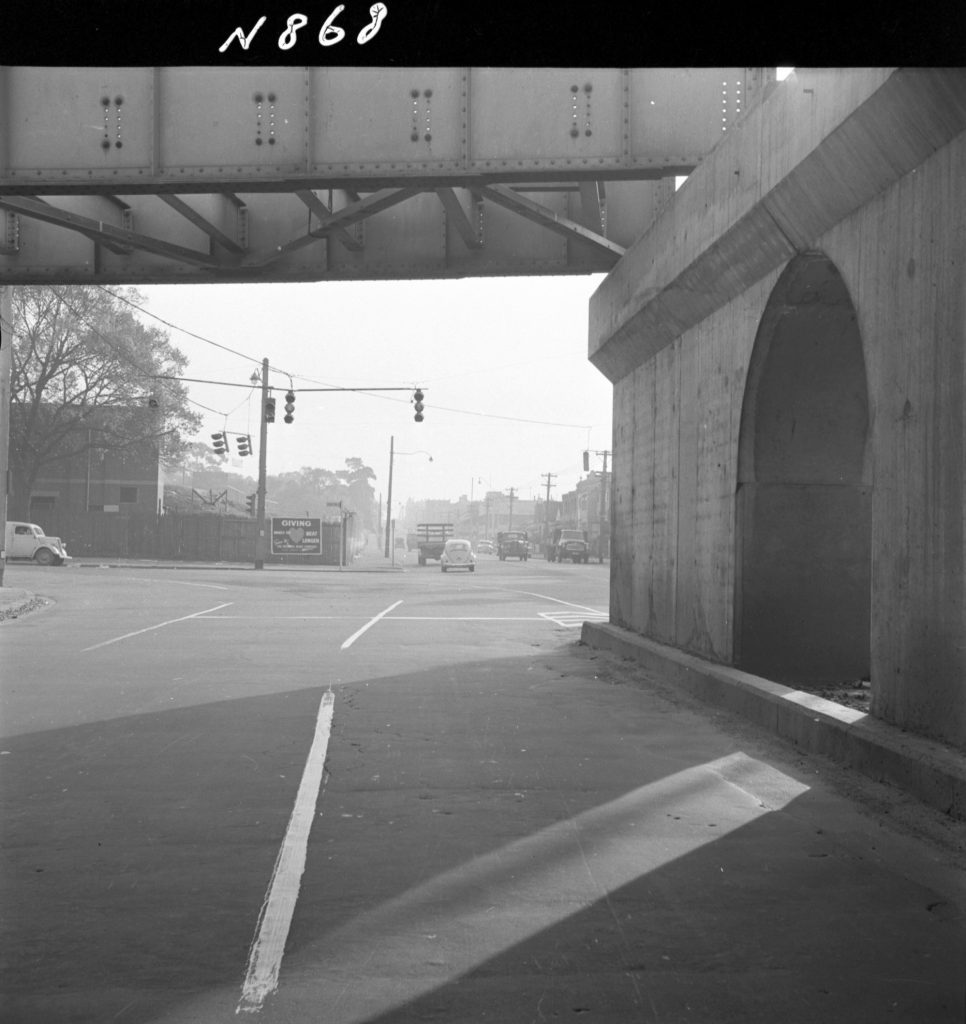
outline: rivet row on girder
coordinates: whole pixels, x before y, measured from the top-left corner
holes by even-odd
[[[100,102],[103,110],[104,131],[101,141],[101,148],[106,151],[112,147],[111,132],[112,121],[114,126],[114,137],[113,146],[118,149],[122,148],[121,130],[122,126],[121,115],[121,109],[124,99],[121,95],[114,96],[113,102],[109,95],[102,95]],[[116,111],[112,117],[112,105]]]
[[[571,125],[569,134],[573,138],[578,138],[580,134],[579,121],[579,96],[581,89],[576,83],[570,86],[571,98]],[[588,82],[583,87],[585,98],[585,109],[583,127],[583,134],[587,137],[592,136],[591,113],[591,95],[593,88],[592,83]]]
[[[738,80],[735,84],[735,107],[733,116],[729,117],[728,104],[728,81],[722,81],[722,88],[721,131],[727,131],[730,122],[737,119],[740,116],[742,108],[742,82]]]
[[[255,145],[260,146],[264,144],[263,128],[267,133],[267,140],[269,145],[276,145],[276,107],[277,97],[275,93],[270,91],[266,94],[258,91],[253,94],[253,100],[256,106],[256,128]],[[267,127],[263,124],[267,118]],[[263,108],[267,107],[267,111]]]
[[[425,112],[421,113],[419,106],[420,90],[414,88],[409,91],[412,103],[410,140],[414,143],[419,142],[421,133],[423,138],[427,143],[432,141],[431,107],[431,100],[434,90],[427,88],[422,91],[422,95],[425,101]]]
[[[20,251],[20,221],[19,216],[9,211],[5,211],[5,228],[3,244],[0,247],[0,254],[7,255],[14,255]]]

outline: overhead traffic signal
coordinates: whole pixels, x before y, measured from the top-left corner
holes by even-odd
[[[254,516],[256,512],[257,493],[249,494],[246,499],[247,511],[250,516]]]
[[[417,422],[423,422],[424,419],[423,412],[424,407],[423,403],[424,395],[421,389],[416,389],[413,396],[413,399],[415,411],[414,420]]]
[[[252,443],[249,435],[239,435],[236,439],[237,447],[239,456],[248,456],[252,454]]]
[[[275,417],[276,401],[274,397],[267,397],[265,403],[265,420],[267,423],[271,423],[275,421]]]
[[[583,468],[585,472],[589,470],[589,451],[583,451]]]
[[[294,391],[290,390],[286,393],[285,400],[285,411],[284,422],[289,424],[293,422],[294,418],[295,400],[295,395]]]
[[[221,457],[227,456],[227,442],[225,434],[221,432],[211,434],[215,454]]]

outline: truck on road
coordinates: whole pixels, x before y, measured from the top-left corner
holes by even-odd
[[[425,565],[428,560],[440,560],[447,540],[453,536],[453,523],[419,523],[416,528],[416,534],[418,557],[418,565]]]
[[[528,534],[524,531],[505,531],[497,533],[497,552],[500,560],[505,560],[509,557],[516,557],[522,560],[527,560],[529,556]]]

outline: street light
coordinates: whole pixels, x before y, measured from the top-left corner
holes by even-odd
[[[384,557],[390,557],[391,551],[391,522],[393,467],[395,455],[407,455],[424,454],[428,456],[428,461],[433,462],[432,454],[424,450],[418,450],[410,452],[394,451],[394,436],[391,436],[386,509],[385,542]]]

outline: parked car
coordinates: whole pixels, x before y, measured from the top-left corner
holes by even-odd
[[[470,541],[461,539],[448,539],[445,544],[441,556],[441,571],[445,573],[450,569],[463,568],[471,572],[475,571],[476,560]]]
[[[70,558],[60,538],[46,536],[42,528],[36,524],[9,520],[6,524],[5,539],[5,556],[7,560],[32,560],[41,565],[62,565]]]

